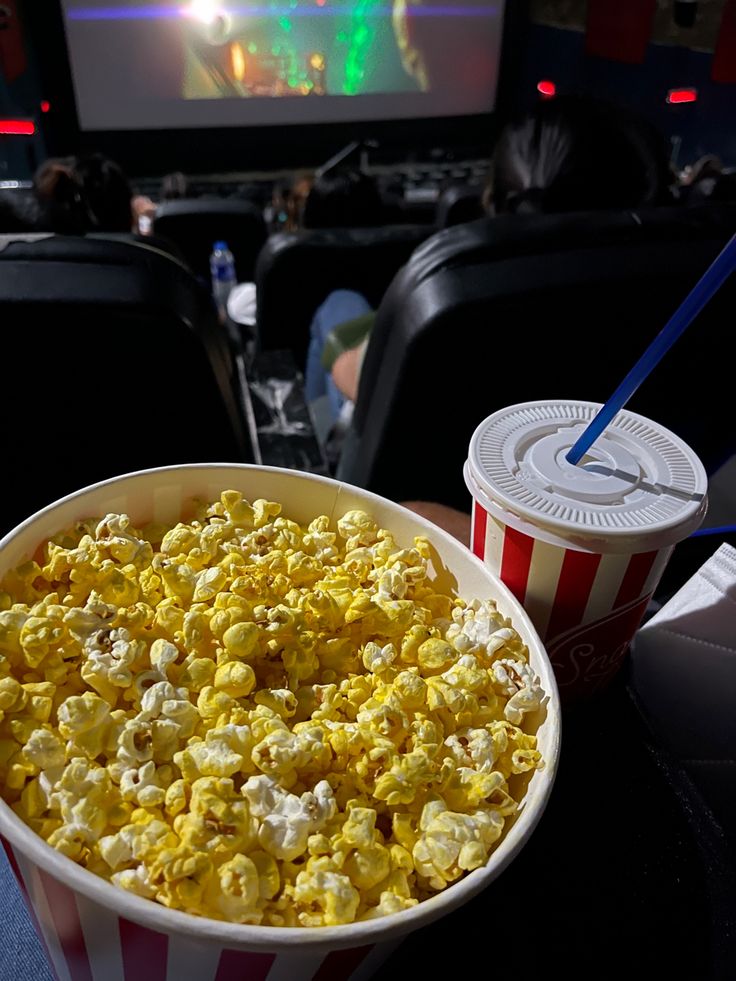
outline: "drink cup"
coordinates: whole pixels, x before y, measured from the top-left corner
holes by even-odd
[[[523,605],[545,644],[564,704],[603,690],[619,669],[675,546],[699,527],[707,509],[707,475],[698,457],[680,438],[657,423],[633,412],[621,411],[576,466],[564,457],[600,408],[600,404],[581,401],[553,400],[520,403],[500,410],[483,421],[473,434],[463,475],[473,498],[472,549],[499,577]]]

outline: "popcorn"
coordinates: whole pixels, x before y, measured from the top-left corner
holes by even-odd
[[[214,687],[235,698],[246,696],[252,691],[256,683],[256,676],[251,666],[237,661],[232,661],[224,664],[217,668],[214,678]]]
[[[299,912],[299,922],[304,926],[330,926],[353,922],[361,899],[359,893],[353,886],[348,876],[331,870],[327,859],[317,859],[324,864],[324,868],[315,868],[298,873],[294,887],[287,886],[285,892],[287,896],[292,896],[298,910],[305,909]],[[310,912],[316,906],[319,912]]]
[[[223,919],[237,923],[260,922],[261,914],[254,915],[260,894],[260,878],[257,866],[249,856],[238,854],[218,867],[210,902],[222,915]]]
[[[395,661],[397,654],[394,644],[388,644],[382,647],[374,642],[368,642],[363,649],[362,658],[363,664],[366,670],[375,674],[380,674],[385,673],[392,663]]]
[[[61,853],[130,892],[183,911],[238,923],[317,927],[401,913],[486,862],[510,817],[518,810],[511,777],[543,766],[532,727],[523,728],[545,699],[519,635],[490,601],[467,601],[437,592],[428,570],[431,547],[422,537],[404,549],[365,512],[352,509],[333,523],[322,515],[303,528],[282,514],[279,504],[228,491],[175,527],[136,529],[127,515],[109,514],[64,531],[0,583],[0,788],[15,811]]]
[[[305,852],[309,835],[318,830],[334,815],[336,809],[332,789],[326,781],[320,781],[315,787],[313,792],[306,792],[300,797],[285,791],[270,777],[264,775],[249,778],[243,786],[243,793],[249,802],[251,813],[262,821],[257,838],[263,849],[276,858],[292,860]]]
[[[242,622],[231,625],[224,633],[222,639],[226,653],[233,658],[247,658],[256,652],[260,630],[257,624],[253,622]]]
[[[156,807],[165,801],[165,790],[159,786],[156,780],[156,765],[151,759],[138,769],[130,769],[125,771],[120,780],[120,791],[124,801],[135,801],[140,807]]]
[[[436,890],[444,889],[447,884],[459,878],[462,873],[482,866],[487,859],[491,845],[497,840],[503,829],[503,818],[493,809],[476,811],[471,814],[461,814],[450,811],[440,798],[427,803],[423,808],[419,824],[421,832],[411,853],[418,876],[427,878],[430,886]]]
[[[66,761],[65,747],[59,736],[47,729],[40,728],[34,730],[22,750],[22,756],[35,767],[39,770],[50,769],[63,766]]]

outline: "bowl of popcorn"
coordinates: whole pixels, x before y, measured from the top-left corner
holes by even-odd
[[[394,503],[329,478],[266,467],[212,464],[162,468],[123,476],[80,490],[27,519],[0,543],[0,836],[58,978],[98,981],[174,977],[185,981],[346,979],[371,976],[400,938],[456,909],[493,882],[528,840],[547,803],[558,763],[560,710],[553,673],[541,643],[521,605],[478,559],[443,531]]]

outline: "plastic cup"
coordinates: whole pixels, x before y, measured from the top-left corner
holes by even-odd
[[[553,671],[532,623],[512,594],[485,566],[454,539],[408,510],[374,495],[330,479],[293,471],[244,465],[203,464],[146,471],[115,478],[74,493],[29,518],[0,542],[0,575],[31,556],[49,536],[83,518],[112,512],[127,512],[135,522],[172,522],[191,514],[193,499],[215,499],[224,489],[238,489],[250,500],[261,497],[280,502],[286,515],[304,524],[321,513],[336,519],[352,508],[366,509],[404,545],[411,545],[415,535],[426,535],[435,546],[431,572],[443,587],[464,597],[493,598],[527,644],[530,662],[548,696],[536,717],[527,717],[536,734],[546,767],[534,772],[524,788],[521,807],[485,865],[430,899],[398,914],[343,926],[319,928],[279,928],[226,923],[173,910],[120,889],[57,852],[20,820],[6,803],[0,799],[0,835],[40,937],[60,981],[264,981],[361,981],[370,977],[406,934],[425,926],[465,903],[492,883],[524,846],[544,811],[554,781],[559,753],[559,702]]]
[[[472,436],[463,475],[473,498],[472,550],[503,581],[524,606],[545,643],[564,704],[603,689],[616,674],[674,548],[701,524],[707,508],[707,475],[698,457],[679,437],[653,421],[630,411],[621,411],[577,466],[564,458],[601,406],[597,403],[561,400],[523,402],[500,410],[483,421]]]

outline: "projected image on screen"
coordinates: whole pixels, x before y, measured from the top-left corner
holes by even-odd
[[[81,127],[88,129],[113,129],[319,122],[477,113],[494,108],[504,4],[476,0],[255,0],[249,4],[230,0],[189,0],[147,3],[142,0],[62,0]]]

